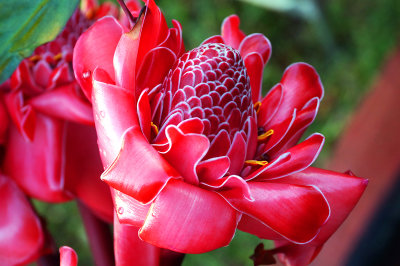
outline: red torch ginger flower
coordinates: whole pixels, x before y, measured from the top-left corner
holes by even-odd
[[[286,69],[281,80],[265,97],[261,98],[261,85],[263,68],[270,57],[271,47],[267,38],[261,34],[246,35],[239,30],[238,16],[227,17],[222,26],[222,35],[209,38],[198,47],[184,54],[180,25],[173,20],[174,28],[168,28],[162,14],[152,0],[147,0],[147,8],[131,31],[112,18],[101,19],[80,37],[74,50],[74,66],[75,74],[85,93],[92,101],[102,160],[106,169],[101,178],[114,189],[114,203],[120,223],[140,227],[138,237],[154,245],[184,253],[200,253],[209,251],[229,244],[237,228],[263,238],[276,240],[285,261],[300,264],[308,263],[326,240],[338,227],[359,199],[366,185],[364,179],[310,167],[322,148],[324,137],[320,134],[313,134],[302,142],[298,142],[309,124],[313,121],[323,95],[323,88],[316,70],[305,63],[296,63]],[[296,247],[306,247],[306,258],[294,254]]]
[[[77,196],[98,215],[110,221],[112,220],[112,204],[108,187],[99,180],[102,168],[97,148],[91,104],[87,101],[75,79],[72,70],[72,60],[73,48],[80,34],[94,22],[77,9],[67,23],[64,29],[55,40],[37,47],[32,55],[22,61],[9,80],[1,85],[4,101],[11,121],[9,131],[3,134],[6,144],[4,162],[4,172],[17,182],[27,195],[48,202],[62,202]],[[95,17],[101,14],[93,11],[97,10],[104,15],[105,11],[101,6],[96,9],[95,3],[91,1],[87,5],[88,15]]]

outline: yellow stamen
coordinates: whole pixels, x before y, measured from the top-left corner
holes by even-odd
[[[57,54],[52,58],[56,61],[57,61],[61,59],[62,57],[62,53],[59,53]]]
[[[257,137],[258,141],[263,141],[265,140],[270,136],[274,134],[274,130],[272,129],[269,130],[261,135],[260,135]]]
[[[154,131],[156,135],[159,133],[159,129],[158,129],[157,125],[155,125],[152,121],[151,123],[151,127]]]
[[[260,110],[262,103],[260,101],[256,101],[258,102],[254,103],[254,106],[253,104],[255,111],[256,109],[256,114],[258,114]]]
[[[29,58],[30,61],[35,62],[40,60],[43,58],[39,55],[34,55],[30,57]]]
[[[252,166],[263,166],[268,164],[268,161],[263,161],[251,160],[247,160],[246,159],[245,164]]]

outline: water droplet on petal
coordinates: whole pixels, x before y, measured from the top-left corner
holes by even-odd
[[[91,73],[90,69],[89,71],[84,72],[82,75],[82,76],[84,79],[88,79],[90,77]]]
[[[105,116],[105,112],[104,111],[100,111],[100,115],[103,119]]]
[[[119,207],[118,210],[118,214],[122,215],[124,212],[124,208],[123,207]]]

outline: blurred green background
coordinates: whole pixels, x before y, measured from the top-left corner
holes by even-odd
[[[314,66],[320,75],[325,88],[325,96],[322,102],[318,116],[308,132],[320,132],[326,136],[326,144],[316,164],[321,166],[328,159],[334,145],[348,119],[372,84],[385,59],[399,42],[400,32],[400,1],[396,0],[350,0],[321,1],[297,0],[244,0],[240,1],[226,0],[158,0],[157,3],[163,11],[168,22],[175,18],[182,23],[186,48],[191,49],[197,46],[206,38],[220,33],[220,25],[224,18],[231,14],[238,14],[241,19],[241,28],[247,34],[258,32],[262,33],[270,39],[273,49],[272,56],[264,72],[263,89],[265,94],[276,83],[280,81],[284,69],[293,62],[304,61]],[[69,245],[78,252],[80,265],[93,265],[86,238],[75,202],[56,205],[51,205],[35,201],[34,203],[38,210],[48,221],[48,226],[55,238],[58,245]],[[185,257],[184,265],[253,265],[249,257],[260,240],[253,236],[238,232],[230,246],[203,255],[189,255]]]

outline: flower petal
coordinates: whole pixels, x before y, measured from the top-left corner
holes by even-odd
[[[275,115],[282,100],[283,94],[283,90],[282,86],[279,82],[278,84],[274,86],[262,100],[261,104],[260,109],[257,115],[258,125],[261,126],[266,127],[269,122],[271,118]]]
[[[315,69],[311,66],[305,63],[296,63],[289,66],[285,71],[281,80],[281,82],[283,89],[283,95],[282,102],[280,105],[279,110],[272,119],[271,124],[279,123],[291,115],[294,109],[300,110],[309,100],[315,97],[319,98],[321,100],[323,96],[323,87],[320,79]]]
[[[60,266],[77,266],[78,262],[78,257],[76,252],[71,248],[67,246],[63,246],[59,248],[60,256]]]
[[[100,178],[112,187],[134,198],[144,204],[153,200],[165,185],[168,180],[172,178],[181,178],[179,174],[162,157],[146,140],[138,126],[134,126],[126,131],[123,137],[122,146],[118,155],[114,162],[107,169]]]
[[[251,194],[254,201],[250,201],[244,198],[231,198],[227,192],[224,191],[218,192],[226,198],[228,202],[238,210],[258,220],[290,241],[297,243],[306,243],[314,239],[318,233],[320,228],[326,221],[329,217],[330,210],[327,202],[322,193],[316,187],[287,184],[260,182],[248,182]]]
[[[230,164],[230,162],[229,157],[225,156],[221,156],[223,157],[216,157],[206,160],[201,161],[197,166],[196,169],[198,177],[201,182],[206,183],[222,178],[227,172],[229,168]]]
[[[212,43],[218,43],[225,44],[225,43],[221,35],[216,35],[212,36],[203,41],[200,46],[205,44]]]
[[[120,223],[134,226],[137,228],[141,227],[146,217],[150,207],[150,204],[145,205],[141,203],[133,198],[115,189],[111,189],[115,206],[115,212],[117,216]]]
[[[255,178],[259,181],[264,180],[268,180],[278,178],[301,171],[305,169],[311,165],[315,161],[319,154],[321,150],[324,143],[324,136],[318,133],[315,133],[299,144],[293,147],[288,150],[278,158],[272,161],[270,165],[267,165],[253,173],[247,178],[250,180]],[[281,157],[286,154],[290,154],[290,160],[281,160]]]
[[[39,111],[44,114],[71,121],[90,125],[94,124],[93,118],[93,114],[92,109],[89,102],[77,93],[78,89],[76,83],[71,83],[71,84],[59,87],[50,91],[33,98],[29,102],[29,104]]]
[[[2,144],[6,141],[6,137],[9,124],[9,121],[8,114],[5,107],[3,103],[2,94],[0,94],[0,134],[0,144]]]
[[[28,143],[24,138],[17,130],[16,126],[10,125],[9,136],[4,159],[4,171],[17,182],[24,192],[33,197],[48,202],[62,202],[71,199],[71,195],[64,191],[64,176],[63,172],[65,161],[63,157],[65,146],[64,138],[66,133],[65,128],[65,123],[57,119],[42,115],[38,113],[36,116],[36,125],[34,133],[34,139]]]
[[[114,76],[113,60],[114,52],[123,33],[123,29],[116,19],[112,17],[105,17],[95,22],[87,31],[85,31],[79,38],[74,48],[73,65],[76,79],[89,100],[91,100],[92,86],[92,82],[91,75],[96,67],[100,66],[103,69],[113,78]]]
[[[139,97],[137,104],[137,112],[140,126],[143,134],[147,139],[149,142],[150,140],[151,128],[151,112],[149,99],[148,94],[148,90],[143,90]]]
[[[245,38],[245,34],[241,31],[239,27],[240,21],[239,17],[236,15],[231,15],[224,19],[224,20],[221,27],[221,35],[225,43],[236,49],[239,49],[240,44],[243,39]]]
[[[140,238],[154,245],[183,253],[203,253],[228,245],[234,235],[238,219],[240,216],[224,199],[217,194],[177,180],[171,180],[152,204],[149,215],[139,232]]]
[[[44,237],[39,219],[33,211],[29,202],[26,197],[13,181],[5,176],[0,174],[0,215],[1,219],[0,234],[0,260],[3,265],[17,265],[28,264],[34,260],[39,256],[44,242]]]
[[[252,99],[253,103],[256,103],[261,98],[262,88],[262,83],[263,69],[264,65],[262,60],[263,60],[260,54],[254,52],[249,54],[244,57],[244,63],[250,79],[250,83],[252,94]]]
[[[246,55],[248,55],[255,52],[261,56],[263,64],[264,67],[266,63],[267,63],[271,55],[271,44],[268,38],[267,38],[262,34],[258,33],[254,33],[245,37],[240,44],[239,51],[243,59],[244,58],[248,56]]]
[[[246,151],[246,144],[244,139],[241,133],[237,132],[234,137],[232,144],[227,154],[230,160],[230,164],[229,173],[232,175],[239,174],[243,167],[244,161],[245,161]]]
[[[161,154],[172,167],[179,172],[186,182],[195,185],[199,183],[196,170],[197,165],[207,152],[210,144],[208,139],[205,135],[191,133],[185,134],[181,131],[175,126],[169,126],[166,130],[166,134],[169,144],[168,150],[164,153]],[[181,157],[184,155],[184,158]]]

